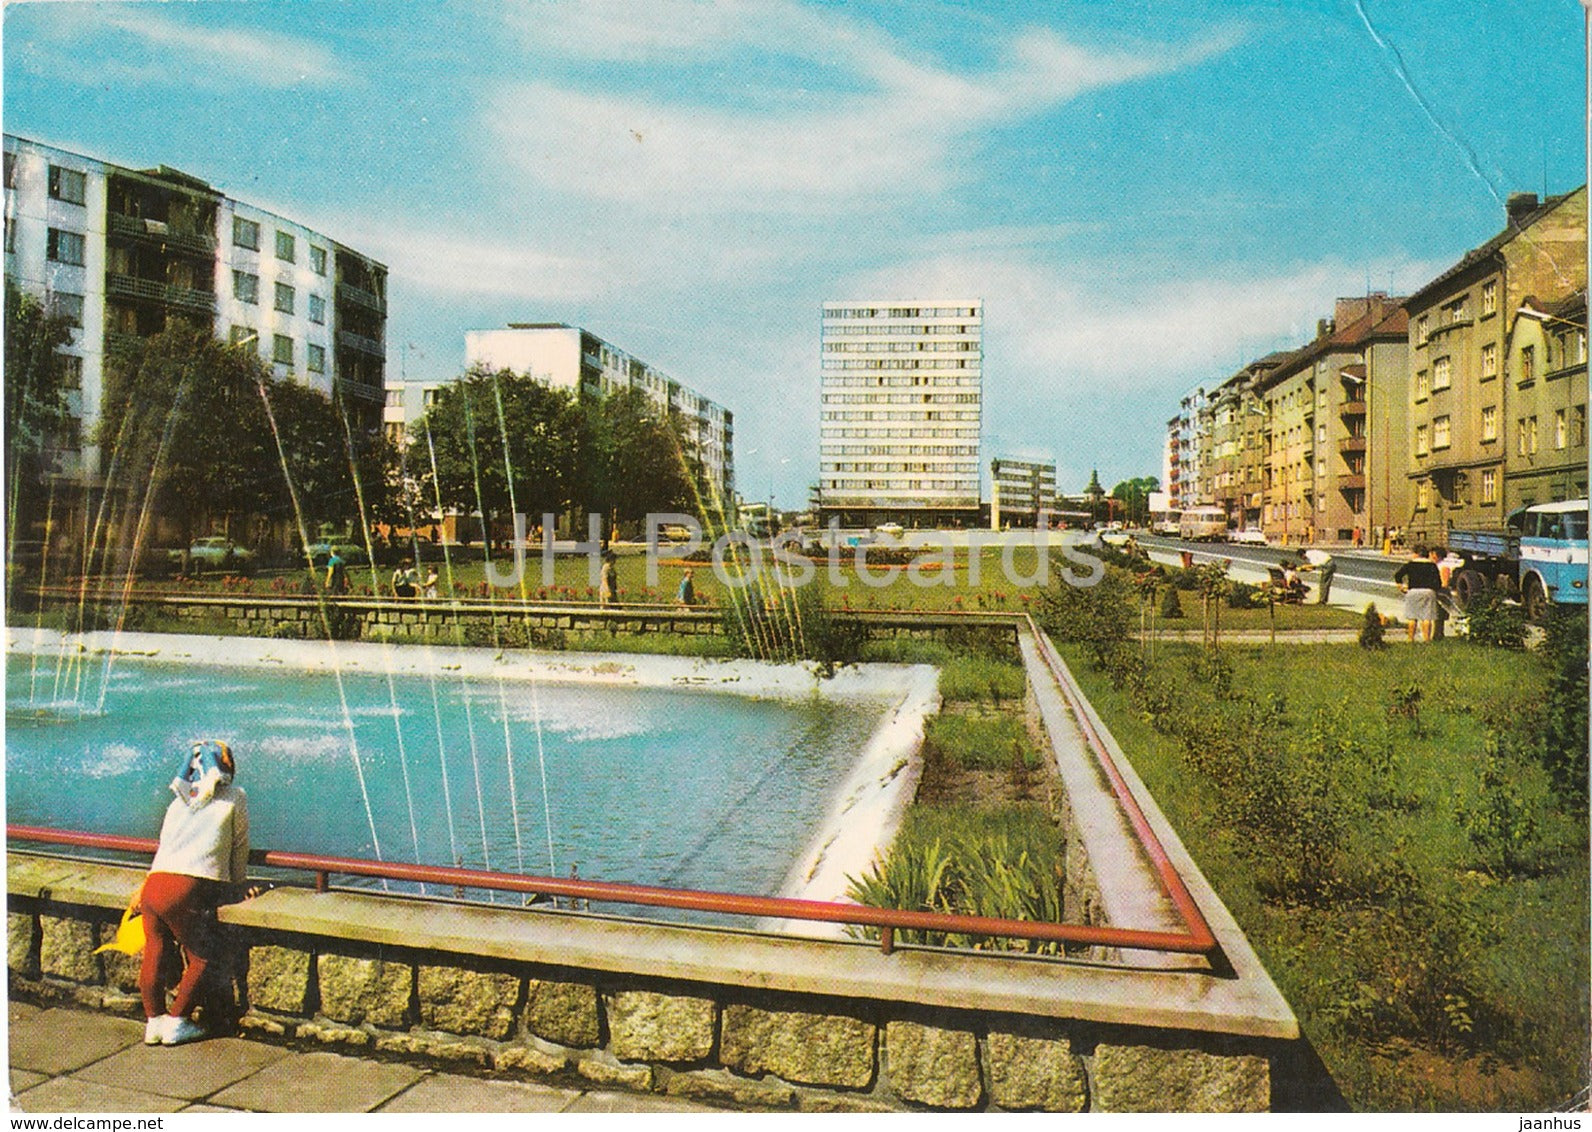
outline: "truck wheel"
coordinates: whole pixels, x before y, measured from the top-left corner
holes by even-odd
[[[1540,579],[1532,574],[1523,583],[1523,601],[1527,619],[1532,622],[1539,622],[1544,619],[1549,604],[1548,599]]]
[[[1489,588],[1487,577],[1476,569],[1463,569],[1453,578],[1451,586],[1456,604],[1462,612],[1468,612],[1473,604],[1483,599]]]

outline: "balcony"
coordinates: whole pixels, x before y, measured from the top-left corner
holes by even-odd
[[[216,250],[216,240],[212,233],[171,228],[165,222],[112,212],[107,214],[110,235],[135,239],[205,258],[212,258]]]
[[[1342,474],[1338,475],[1338,487],[1340,491],[1364,490],[1366,486],[1366,477],[1363,472]]]
[[[1366,452],[1366,436],[1349,436],[1340,439],[1339,450],[1342,454],[1362,453]]]
[[[1363,398],[1352,400],[1346,400],[1339,404],[1339,415],[1343,417],[1364,416],[1367,411],[1367,401]]]
[[[379,341],[345,330],[338,330],[337,335],[338,343],[343,346],[385,360],[385,349]]]
[[[154,280],[117,273],[109,273],[106,280],[106,292],[108,297],[133,299],[160,303],[205,313],[215,313],[215,295],[211,292],[167,284]]]
[[[347,283],[339,282],[336,287],[336,295],[339,300],[385,315],[386,311],[386,304],[384,299],[374,293]]]

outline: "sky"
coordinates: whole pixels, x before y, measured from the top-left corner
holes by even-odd
[[[3,129],[133,168],[169,164],[371,255],[389,265],[389,375],[440,381],[463,370],[464,331],[526,320],[578,324],[732,409],[740,491],[798,508],[817,477],[821,303],[849,299],[981,298],[985,306],[983,464],[998,455],[1055,457],[1062,491],[1159,472],[1166,422],[1191,387],[1218,382],[1255,356],[1307,342],[1337,296],[1415,289],[1501,228],[1509,192],[1563,192],[1585,181],[1585,25],[1577,0],[1157,0],[814,2],[791,0],[360,0],[12,0],[3,10]]]

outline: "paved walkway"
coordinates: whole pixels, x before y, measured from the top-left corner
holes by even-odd
[[[711,1112],[720,1110],[670,1098],[596,1089],[566,1088],[435,1071],[410,1064],[318,1050],[303,1051],[247,1038],[219,1038],[172,1048],[143,1046],[141,1021],[70,1007],[42,1008],[22,1003],[9,1003],[11,1111],[39,1113],[297,1112],[573,1112]]]

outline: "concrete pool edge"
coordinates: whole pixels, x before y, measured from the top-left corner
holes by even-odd
[[[479,678],[691,690],[782,699],[900,699],[899,674],[919,666],[878,663],[843,668],[827,679],[818,674],[816,665],[631,653],[574,652],[365,642],[281,640],[261,637],[102,631],[74,634],[53,630],[6,626],[7,653],[42,655],[60,651],[113,659],[118,656],[150,660],[196,661],[225,666],[290,668],[382,674],[416,674],[441,668],[453,675]]]

